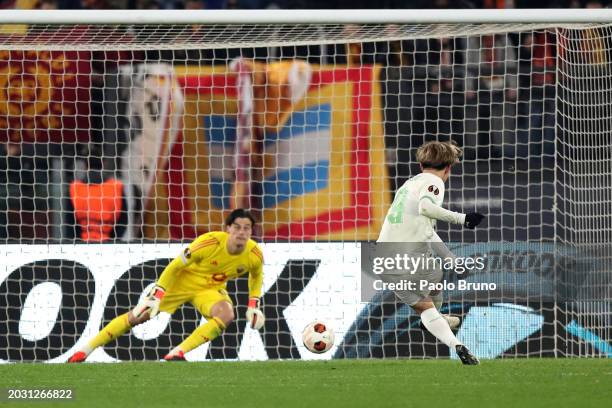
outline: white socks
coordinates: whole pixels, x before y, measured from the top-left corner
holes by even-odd
[[[177,346],[171,350],[168,354],[169,355],[179,355],[179,352],[184,351],[178,346]]]
[[[436,308],[431,308],[422,312],[421,315],[422,322],[429,332],[441,341],[454,350],[457,345],[461,344],[452,332],[446,320],[437,310]]]

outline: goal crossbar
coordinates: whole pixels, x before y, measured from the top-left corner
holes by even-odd
[[[612,10],[576,10],[555,9],[549,10],[533,9],[529,10],[211,10],[149,10],[145,13],[139,10],[98,10],[94,12],[83,10],[0,10],[0,47],[4,50],[60,50],[68,49],[81,51],[96,50],[147,50],[248,48],[286,46],[289,37],[291,45],[298,46],[365,42],[394,41],[410,39],[445,38],[549,29],[555,27],[578,29],[612,24]],[[200,30],[192,30],[192,26],[201,26]]]
[[[136,24],[331,24],[445,24],[453,23],[474,24],[506,24],[530,22],[550,25],[569,24],[608,23],[612,22],[612,9],[489,9],[477,10],[469,9],[435,10],[423,9],[413,10],[407,9],[391,10],[387,9],[367,10],[351,9],[349,10],[161,10],[147,10],[145,14],[140,10],[49,10],[1,10],[0,15],[0,24],[86,24],[90,25],[107,24],[129,25]]]

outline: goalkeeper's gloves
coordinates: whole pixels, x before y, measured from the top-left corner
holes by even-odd
[[[154,286],[149,292],[145,298],[136,306],[132,312],[135,318],[139,318],[148,312],[149,314],[149,318],[153,318],[159,313],[159,309],[161,301],[165,294],[165,290],[158,286]]]
[[[483,215],[479,213],[467,213],[465,219],[464,226],[469,229],[475,229],[476,226],[480,224],[480,222],[484,219],[484,215]]]
[[[259,298],[249,298],[248,308],[246,314],[246,318],[249,323],[249,326],[253,329],[258,330],[262,328],[264,324],[265,318],[263,314],[259,308]]]

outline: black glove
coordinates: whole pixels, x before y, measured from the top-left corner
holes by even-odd
[[[480,222],[484,219],[484,215],[483,215],[479,213],[467,213],[465,219],[464,226],[469,229],[475,229],[476,226],[480,224]]]

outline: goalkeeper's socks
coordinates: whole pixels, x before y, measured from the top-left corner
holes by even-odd
[[[81,350],[88,354],[95,349],[108,343],[130,330],[131,326],[128,320],[128,313],[118,316],[102,329],[87,345],[87,349]]]
[[[421,312],[421,318],[422,322],[429,332],[448,346],[454,349],[457,345],[461,344],[452,332],[447,321],[443,317],[434,307]]]
[[[186,353],[196,348],[206,342],[211,341],[220,335],[225,328],[226,327],[222,320],[216,317],[213,317],[206,323],[200,326],[186,339],[168,354],[172,355],[179,351]]]

